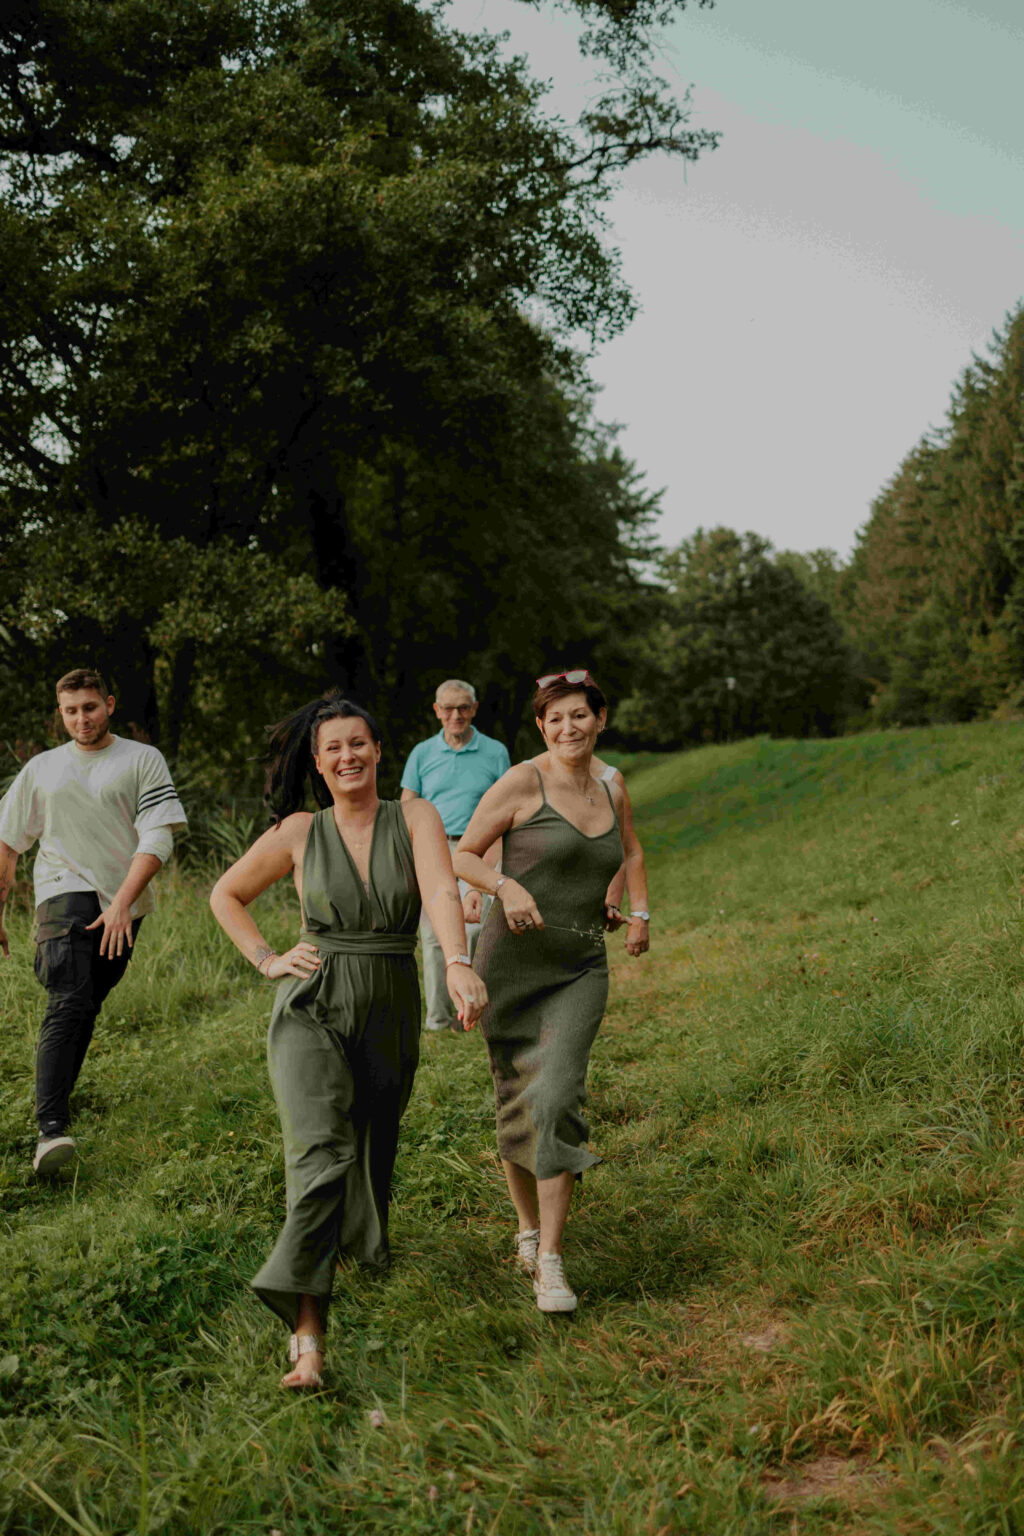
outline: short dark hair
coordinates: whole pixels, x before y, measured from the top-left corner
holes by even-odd
[[[535,717],[542,722],[548,708],[559,699],[578,693],[583,693],[592,712],[596,716],[600,711],[608,707],[606,697],[588,670],[583,683],[569,683],[564,676],[560,676],[545,687],[538,687],[533,697],[533,709]]]
[[[61,693],[86,689],[97,691],[104,700],[111,695],[103,676],[95,669],[87,667],[77,667],[62,676],[56,684],[56,693],[59,701]]]

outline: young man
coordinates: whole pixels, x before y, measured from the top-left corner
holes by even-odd
[[[402,800],[418,796],[432,801],[441,815],[450,848],[458,844],[481,797],[511,766],[505,745],[476,731],[472,723],[478,707],[474,686],[460,679],[448,679],[436,689],[434,712],[443,727],[439,733],[413,748],[401,777]],[[446,958],[425,914],[421,921],[427,1030],[440,1031],[451,1027],[455,1016],[445,982]],[[486,914],[479,893],[460,882],[471,959]],[[487,852],[487,861],[496,866],[500,855],[500,842]]]
[[[0,805],[0,949],[10,954],[2,911],[13,882],[18,855],[40,841],[33,872],[38,924],[35,973],[48,995],[36,1053],[36,1114],[40,1133],[32,1165],[38,1174],[52,1175],[74,1155],[69,1104],[103,1001],[125,972],[143,916],[154,908],[149,883],[173,850],[172,830],[187,824],[164,758],[156,747],[112,734],[109,723],[116,704],[98,671],[78,667],[56,683],[58,710],[71,741],[28,760]]]

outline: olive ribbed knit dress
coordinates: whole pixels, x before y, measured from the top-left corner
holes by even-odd
[[[567,1170],[578,1174],[601,1160],[585,1148],[590,1128],[582,1113],[589,1053],[604,1013],[609,985],[603,928],[605,894],[624,857],[618,821],[606,784],[611,824],[605,832],[592,837],[582,833],[547,801],[542,777],[538,771],[543,803],[533,815],[503,836],[502,872],[528,889],[548,927],[515,935],[509,929],[499,900],[494,902],[477,946],[476,965],[488,988],[489,1002],[480,1022],[487,1043],[497,1102],[497,1137],[500,1156],[545,1180]]]
[[[327,808],[314,816],[306,840],[302,874],[303,938],[319,947],[321,968],[310,978],[286,977],[278,985],[268,1036],[268,1064],[284,1138],[288,1216],[274,1250],[251,1284],[262,1300],[294,1330],[300,1293],[317,1296],[325,1324],[333,1274],[340,1252],[381,1269],[388,1264],[388,1202],[400,1121],[411,1091],[419,1054],[420,1000],[414,950],[421,906],[411,843],[400,804],[382,800],[375,819],[366,888]]]

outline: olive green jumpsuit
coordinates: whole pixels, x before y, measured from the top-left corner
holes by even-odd
[[[399,802],[381,801],[374,824],[367,886],[362,882],[329,808],[312,817],[303,860],[303,939],[318,946],[322,965],[311,978],[284,977],[278,984],[268,1036],[268,1064],[284,1138],[287,1204],[286,1222],[271,1255],[251,1283],[258,1296],[294,1330],[300,1294],[315,1295],[325,1324],[334,1271],[340,1253],[379,1269],[388,1266],[388,1203],[400,1121],[411,1092],[419,1055],[420,1001],[414,951],[421,906],[411,843]]]

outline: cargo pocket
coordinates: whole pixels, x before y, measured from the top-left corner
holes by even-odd
[[[75,980],[75,959],[72,935],[75,925],[72,920],[62,919],[55,921],[40,921],[37,931],[34,972],[37,979],[46,990],[73,987]]]

